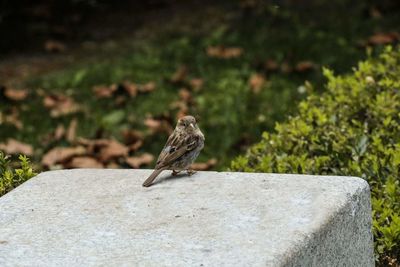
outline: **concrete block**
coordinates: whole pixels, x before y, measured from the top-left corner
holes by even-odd
[[[374,266],[371,227],[370,193],[368,184],[360,178],[348,177],[244,173],[216,172],[200,172],[190,177],[183,175],[171,178],[169,172],[163,172],[152,187],[144,188],[140,185],[152,170],[104,170],[76,169],[44,172],[0,198],[0,266],[215,266]]]

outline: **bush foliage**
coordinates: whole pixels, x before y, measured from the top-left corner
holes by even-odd
[[[328,81],[325,92],[320,95],[312,95],[299,104],[299,112],[297,116],[289,118],[285,123],[277,124],[274,133],[264,133],[260,142],[249,149],[246,155],[236,158],[231,164],[231,169],[237,171],[341,175],[362,177],[368,181],[371,188],[373,215],[373,228],[376,255],[381,265],[400,260],[400,148],[400,48],[387,47],[378,58],[372,58],[360,63],[353,74],[345,76],[335,76],[332,71],[324,68],[324,73]],[[310,89],[311,85],[305,85]]]
[[[24,182],[36,175],[31,166],[29,160],[26,156],[22,155],[19,156],[19,168],[12,168],[12,164],[8,157],[4,153],[0,151],[0,196],[5,194]]]

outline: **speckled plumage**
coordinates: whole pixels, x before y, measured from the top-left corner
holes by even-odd
[[[194,117],[190,116],[185,116],[179,120],[173,133],[169,137],[165,145],[158,158],[154,172],[149,176],[143,184],[143,186],[150,186],[156,177],[164,170],[173,170],[173,174],[187,169],[189,174],[194,173],[189,170],[190,166],[198,156],[204,145],[205,138],[198,126]]]

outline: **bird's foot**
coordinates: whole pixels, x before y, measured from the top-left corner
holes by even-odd
[[[196,173],[197,171],[190,169],[188,169],[187,172],[188,175],[190,176]]]
[[[174,176],[178,175],[181,171],[177,171],[173,170],[172,172],[172,176]]]

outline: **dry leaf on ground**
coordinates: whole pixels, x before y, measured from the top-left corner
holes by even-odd
[[[111,139],[97,139],[91,140],[83,138],[78,138],[77,143],[86,147],[87,154],[97,157],[100,161],[105,163],[110,161],[112,159],[119,157],[124,157],[128,155],[129,149],[128,147],[115,140]]]
[[[170,80],[174,83],[180,83],[185,81],[188,71],[188,70],[187,66],[183,65],[179,67],[172,76]]]
[[[200,163],[202,162],[196,163],[196,162],[191,165],[191,168],[194,170],[202,171],[209,170],[217,164],[217,161],[214,157],[206,162]]]
[[[128,147],[115,140],[110,139],[112,140],[107,140],[106,144],[100,148],[100,150],[98,153],[99,160],[103,162],[107,162],[114,158],[119,157],[124,157],[128,155],[129,149]]]
[[[24,89],[14,89],[0,86],[0,93],[4,95],[7,99],[15,101],[21,101],[25,99],[28,95],[28,90]]]
[[[131,129],[125,129],[127,130],[123,130],[122,133],[121,133],[124,139],[124,143],[129,144],[136,142],[138,140],[143,140],[144,136],[145,135],[141,132],[137,130]]]
[[[141,140],[139,140],[133,143],[128,145],[129,151],[137,151],[141,146],[142,148],[143,142],[142,140]]]
[[[177,120],[178,119],[189,114],[189,110],[188,103],[187,103],[182,100],[178,100],[180,101],[176,101],[170,104],[170,108],[173,109],[178,109],[178,111],[176,115]]]
[[[298,72],[304,72],[309,71],[313,69],[314,69],[315,65],[312,61],[301,61],[296,64],[295,69]]]
[[[180,89],[178,93],[181,100],[185,102],[186,103],[190,103],[192,99],[192,95],[190,91],[185,88],[181,88],[183,89]]]
[[[66,134],[66,138],[68,142],[73,143],[71,142],[75,141],[76,136],[76,132],[78,124],[78,120],[75,118],[73,119],[72,119],[67,130]]]
[[[79,146],[77,147],[56,147],[50,150],[44,155],[42,159],[42,163],[43,165],[48,167],[52,166],[57,163],[61,163],[65,162],[75,156],[82,155],[86,154],[86,150],[83,146]]]
[[[129,157],[128,157],[125,159],[127,164],[134,168],[138,168],[143,165],[147,165],[153,162],[154,158],[153,154],[145,153],[139,156]]]
[[[6,143],[0,143],[0,150],[2,150],[7,154],[25,154],[23,155],[31,156],[33,153],[33,147],[30,145],[16,140],[11,138],[9,138]]]
[[[122,134],[124,138],[124,143],[127,144],[128,147],[130,151],[135,151],[139,149],[143,144],[143,133],[139,131],[135,130],[124,130],[122,133]]]
[[[378,8],[374,7],[370,7],[369,9],[369,13],[372,18],[378,19],[382,18],[382,14],[380,10]]]
[[[142,85],[136,84],[129,81],[125,81],[120,84],[113,84],[109,86],[103,86],[105,85],[97,86],[93,87],[93,91],[97,98],[110,98],[117,95],[120,97],[116,100],[119,102],[123,102],[121,97],[125,95],[129,95],[130,97],[134,97],[139,93],[137,92],[144,93],[153,92],[156,88],[156,82],[149,82]]]
[[[279,65],[276,60],[271,59],[267,59],[269,60],[266,60],[264,64],[264,68],[268,71],[277,71],[279,69]]]
[[[65,52],[66,50],[66,45],[63,43],[59,41],[55,40],[48,40],[44,43],[44,47],[46,51],[51,52]]]
[[[58,94],[60,95],[49,95],[45,96],[43,100],[43,104],[46,108],[50,109],[50,116],[53,117],[58,117],[60,116],[69,114],[74,113],[80,110],[80,106],[74,102],[74,100],[70,97],[64,95]]]
[[[56,127],[56,128],[53,135],[54,140],[59,140],[63,138],[65,134],[66,131],[64,125],[60,124]]]
[[[0,112],[0,125],[4,123],[10,124],[14,126],[18,129],[20,130],[23,128],[23,124],[21,120],[19,118],[19,112],[17,108],[16,107],[12,107],[11,111],[7,112],[7,114],[2,114],[4,113]]]
[[[77,143],[81,145],[86,146],[88,150],[88,153],[94,153],[94,150],[98,150],[100,147],[105,146],[108,144],[109,140],[107,139],[94,139],[94,140],[83,138],[78,138]]]
[[[141,85],[138,86],[138,88],[139,92],[144,93],[148,93],[154,91],[156,88],[156,83],[154,82],[148,82],[148,83]]]
[[[78,156],[80,157],[75,157],[68,163],[68,167],[73,168],[102,168],[105,166],[96,159],[92,157],[86,156]]]
[[[126,81],[121,84],[123,85],[121,85],[126,92],[131,97],[135,97],[137,94],[139,89],[137,85],[131,82],[127,81]]]
[[[261,90],[266,81],[265,76],[261,74],[257,73],[255,73],[250,77],[249,82],[250,87],[253,93],[258,94]]]
[[[368,43],[372,45],[383,45],[392,43],[400,39],[400,34],[397,32],[389,32],[385,33],[381,32],[373,35],[368,38]]]
[[[94,86],[92,89],[97,98],[110,98],[114,95],[113,94],[117,89],[117,85],[113,84],[114,85],[106,86],[101,85],[99,86]]]
[[[199,78],[195,78],[190,80],[190,85],[193,91],[197,92],[201,90],[204,84],[204,83],[203,79]]]
[[[185,116],[189,115],[189,110],[188,106],[184,103],[178,111],[176,115],[176,118],[179,119]]]
[[[207,48],[207,55],[210,57],[220,58],[227,59],[240,57],[243,53],[243,49],[239,47],[226,47],[219,45],[221,46],[211,46]]]
[[[173,129],[169,122],[163,119],[159,120],[152,118],[147,118],[144,120],[144,124],[149,128],[152,133],[157,133],[164,132],[168,134],[169,136],[173,131]]]
[[[111,169],[117,169],[122,167],[117,163],[113,161],[110,162],[106,164],[106,168]]]

